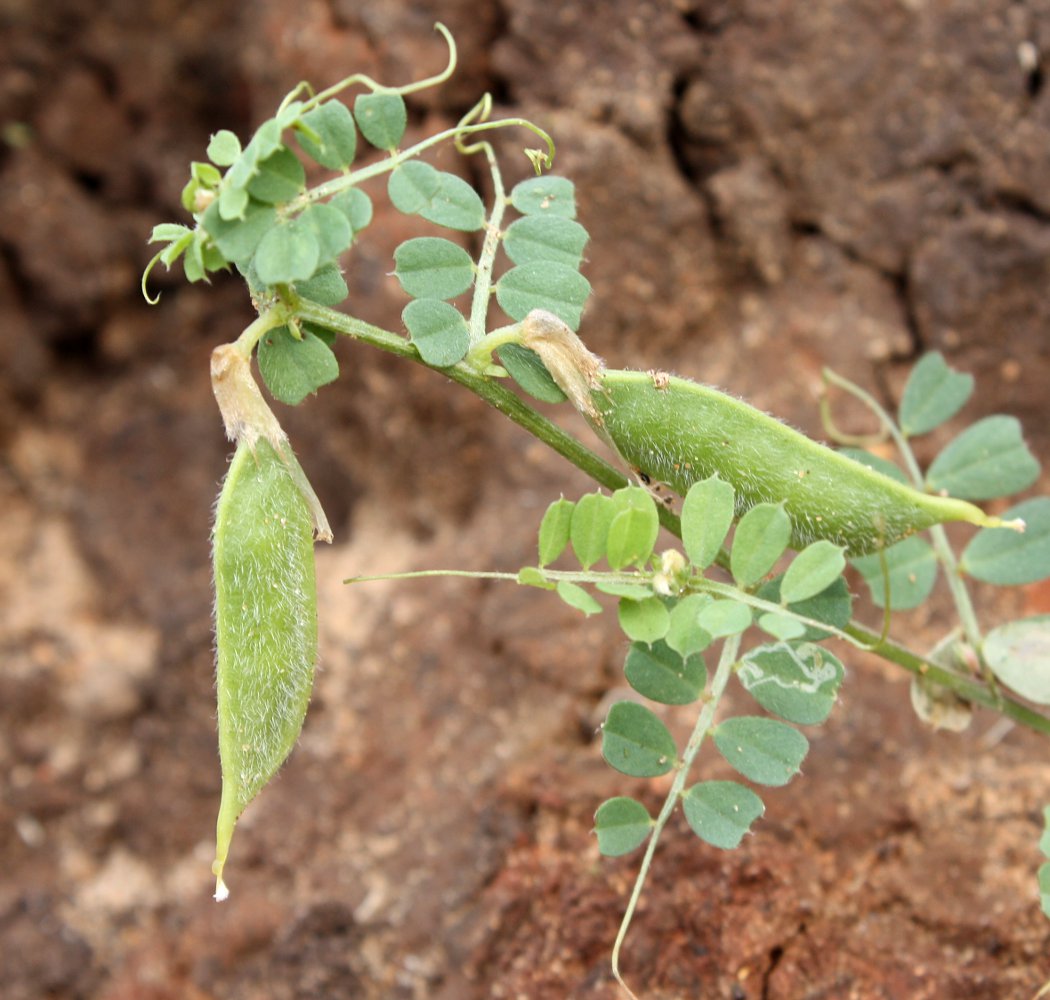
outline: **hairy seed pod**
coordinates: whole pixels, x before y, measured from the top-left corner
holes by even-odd
[[[663,373],[608,370],[557,317],[535,310],[522,323],[522,343],[538,353],[559,386],[591,424],[644,483],[662,482],[683,497],[693,483],[716,474],[735,488],[738,516],[760,502],[782,503],[792,522],[792,543],[797,549],[822,538],[843,546],[849,555],[868,553],[890,545],[915,532],[946,521],[963,521],[982,526],[1003,526],[1003,522],[965,501],[922,493],[877,472],[810,439],[755,408],[711,388]]]
[[[225,895],[222,873],[237,818],[289,755],[301,731],[312,688],[317,650],[317,627],[313,529],[310,507],[283,461],[266,440],[257,441],[254,451],[245,443],[239,443],[220,495],[216,511],[213,545],[219,743],[222,772],[222,796],[217,824],[215,872],[217,899]]]
[[[229,895],[222,876],[234,828],[243,810],[283,763],[300,735],[311,692],[317,655],[317,622],[313,538],[331,542],[332,533],[319,502],[274,414],[270,411],[252,377],[249,358],[232,343],[215,348],[211,362],[212,385],[228,434],[238,444],[217,503],[213,536],[213,555],[219,744],[223,784],[216,833],[216,900]]]

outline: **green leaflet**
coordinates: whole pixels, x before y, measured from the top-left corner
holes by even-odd
[[[653,827],[653,821],[645,807],[640,803],[628,797],[617,797],[603,802],[595,814],[595,831],[598,837],[599,849],[604,856],[613,857],[626,854],[634,850],[647,839]]]
[[[950,367],[939,352],[931,352],[924,355],[913,369],[906,384],[899,410],[899,418],[902,431],[909,436],[927,433],[954,416],[970,398],[974,387],[973,375],[956,372]]]
[[[602,753],[608,764],[622,773],[636,777],[654,777],[668,772],[675,767],[677,759],[675,743],[667,728],[651,710],[633,702],[622,701],[612,705],[602,731]]]
[[[726,850],[734,849],[749,831],[752,823],[763,814],[765,807],[761,800],[752,790],[733,781],[708,781],[695,784],[684,792],[682,798],[683,810],[690,826],[699,838],[716,847]]]

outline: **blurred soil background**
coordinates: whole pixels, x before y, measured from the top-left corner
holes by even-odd
[[[153,223],[186,219],[178,201],[189,163],[222,126],[245,136],[301,78],[323,86],[357,70],[396,84],[437,72],[446,56],[432,23],[445,21],[461,46],[460,70],[445,87],[412,98],[409,139],[451,125],[487,90],[502,112],[532,117],[558,139],[557,170],[576,180],[594,293],[581,333],[614,366],[666,368],[719,385],[817,435],[820,368],[827,363],[892,404],[916,355],[934,348],[977,377],[979,392],[952,429],[992,411],[1018,415],[1039,458],[1050,458],[1047,395],[1050,373],[1050,8],[1044,0],[518,0],[245,0],[0,1],[0,860],[0,992],[6,1000],[284,1000],[372,998],[615,998],[607,959],[638,859],[600,860],[590,828],[595,807],[610,794],[636,794],[655,806],[665,786],[618,777],[601,762],[595,730],[622,683],[624,642],[607,615],[587,621],[541,592],[463,580],[343,587],[350,574],[452,566],[514,570],[534,559],[534,529],[548,501],[589,488],[581,475],[443,377],[347,342],[338,346],[344,377],[296,410],[279,412],[336,528],[336,545],[318,549],[322,664],[306,731],[287,768],[242,820],[228,871],[231,901],[214,904],[209,868],[219,785],[213,701],[209,551],[210,513],[229,451],[208,386],[208,354],[252,318],[242,285],[222,276],[207,288],[158,272],[161,305],[148,308],[137,288]],[[768,814],[738,852],[718,853],[672,822],[624,954],[624,970],[642,997],[738,1000],[1028,1000],[1050,975],[1050,932],[1034,884],[1042,805],[1050,800],[1049,745],[984,713],[964,735],[931,734],[911,713],[904,675],[843,650],[850,672],[840,707],[813,739],[803,778],[767,796]],[[378,186],[375,223],[346,261],[354,313],[398,331],[404,297],[390,273],[396,243],[428,230],[390,211]],[[1050,610],[1048,587],[978,592],[985,624]],[[894,627],[915,648],[929,648],[952,620],[944,595]],[[500,138],[510,182],[526,175],[524,135]],[[432,161],[483,183],[481,167],[442,150]],[[863,417],[844,406],[840,421],[863,431]],[[551,415],[585,435],[563,407]]]

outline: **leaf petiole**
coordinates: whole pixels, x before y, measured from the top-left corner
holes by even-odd
[[[611,967],[615,979],[633,1000],[638,1000],[624,980],[619,967],[619,956],[647,877],[659,838],[681,796],[690,769],[712,724],[720,701],[736,664],[741,639],[740,634],[727,638],[723,644],[719,662],[703,707],[688,741],[666,799],[656,820],[623,918],[612,950]]]

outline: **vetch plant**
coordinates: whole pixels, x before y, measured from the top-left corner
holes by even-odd
[[[454,42],[441,25],[451,53],[447,69],[434,78],[394,89],[357,74],[320,93],[301,83],[245,144],[227,130],[212,136],[205,162],[193,163],[182,201],[193,223],[157,225],[150,239],[164,245],[149,266],[181,262],[191,283],[235,267],[245,280],[258,316],[239,336],[212,353],[212,384],[235,454],[219,498],[213,535],[219,736],[223,781],[214,866],[217,899],[227,895],[224,873],[236,820],[290,753],[305,718],[318,646],[312,544],[332,537],[320,503],[251,373],[252,356],[271,396],[293,406],[340,375],[332,344],[341,335],[432,368],[478,395],[610,490],[552,502],[538,527],[538,565],[482,575],[548,590],[584,615],[599,614],[610,597],[627,642],[624,676],[638,697],[611,706],[601,731],[601,755],[626,778],[671,777],[664,803],[654,817],[639,799],[621,794],[600,805],[594,820],[598,846],[607,857],[645,850],[613,952],[613,973],[623,986],[618,959],[663,830],[677,810],[701,842],[724,851],[735,848],[765,811],[761,790],[790,783],[810,748],[804,730],[828,719],[846,675],[841,652],[864,649],[912,673],[912,705],[931,724],[961,729],[976,704],[1047,735],[1050,727],[1050,615],[982,628],[966,580],[1011,587],[1050,577],[1050,497],[1027,498],[995,517],[974,504],[1025,492],[1040,472],[1013,417],[989,416],[960,433],[923,471],[910,444],[955,416],[973,392],[973,380],[931,353],[915,365],[895,417],[854,385],[827,371],[826,382],[864,401],[880,425],[878,439],[895,443],[901,467],[862,449],[835,429],[826,397],[824,421],[839,450],[815,443],[746,404],[703,385],[662,373],[610,370],[577,336],[590,287],[580,268],[589,235],[577,219],[572,181],[549,174],[555,146],[545,132],[521,118],[490,120],[491,102],[485,97],[454,127],[405,147],[407,94],[446,80],[456,64]],[[447,232],[482,234],[476,259],[453,239],[432,232],[404,241],[394,253],[393,274],[411,300],[402,315],[407,337],[335,310],[348,294],[341,261],[371,223],[374,186],[383,178],[393,208]],[[943,572],[958,612],[959,625],[927,656],[890,639],[891,612],[922,605]],[[525,151],[537,175],[507,190],[486,131],[510,127],[530,130],[545,148]],[[634,481],[538,413],[529,400],[575,405]],[[492,195],[488,204],[461,178],[421,158],[441,142],[488,165]],[[884,616],[874,629],[856,622],[846,573],[852,564]],[[695,721],[685,742],[676,740],[661,713],[664,706],[695,706]],[[734,683],[751,696],[753,709],[725,718],[723,696]],[[734,780],[704,779],[702,754],[721,756],[737,774]],[[958,554],[941,525],[964,521],[980,528]],[[1050,862],[1037,873],[1043,909],[1050,916]],[[331,175],[309,186],[306,161]],[[682,545],[660,546],[661,526]]]

